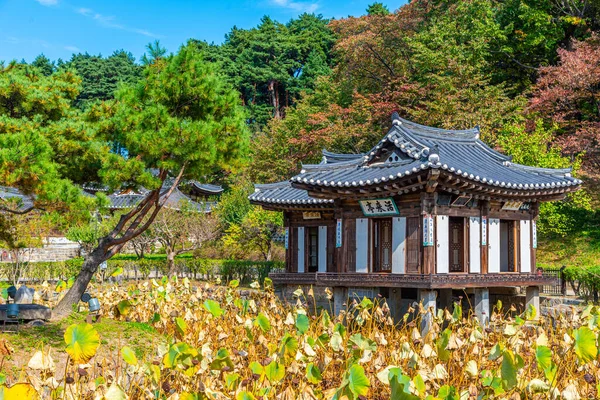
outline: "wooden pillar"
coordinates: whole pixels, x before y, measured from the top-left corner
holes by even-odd
[[[344,231],[346,222],[345,222],[343,214],[341,205],[337,199],[335,204],[334,219],[335,221],[333,238],[334,236],[333,244],[334,248],[335,268],[335,272],[345,272],[344,257],[345,242],[345,238]],[[337,222],[338,218],[342,220],[342,247],[336,247],[337,229]]]
[[[292,272],[292,235],[293,237],[292,230],[290,226],[290,217],[289,212],[285,211],[284,214],[284,228],[288,231],[287,242],[287,247],[285,251],[285,272]]]
[[[343,225],[342,254],[342,264],[340,272],[355,272],[356,260],[356,219],[352,216],[344,215]]]
[[[437,193],[429,193],[425,192],[421,194],[421,231],[423,250],[423,263],[422,274],[433,274],[436,272],[435,263],[435,259],[436,255],[435,250],[435,239],[430,244],[426,246],[427,238],[423,237],[423,233],[425,232],[425,228],[423,224],[427,223],[426,217],[431,217],[432,219],[436,212],[436,207]],[[434,229],[433,226],[427,229]]]
[[[531,267],[532,272],[536,272],[537,268],[537,261],[536,257],[537,249],[537,220],[539,213],[539,202],[533,202],[530,210],[531,216],[531,241],[530,239],[531,247]]]
[[[489,227],[489,201],[482,201],[481,208],[481,217],[480,221],[481,231],[481,274],[488,274],[488,256],[489,234],[488,235]]]

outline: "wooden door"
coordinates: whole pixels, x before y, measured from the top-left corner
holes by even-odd
[[[409,217],[407,220],[406,249],[406,273],[420,273],[420,236],[420,217]]]
[[[293,273],[298,271],[298,258],[297,227],[290,227],[289,230],[288,245],[289,263],[287,267],[287,272]]]
[[[305,242],[307,266],[307,272],[318,272],[319,260],[319,227],[309,227],[305,229],[306,233],[306,238]]]
[[[465,270],[464,256],[465,252],[465,247],[464,218],[460,217],[451,217],[449,223],[449,272],[464,272]]]
[[[385,219],[373,219],[373,272],[391,272],[392,266],[392,221],[390,217]]]
[[[345,258],[345,269],[343,272],[356,272],[356,219],[346,219],[344,222],[344,228],[345,236],[342,245],[345,252],[344,256]]]

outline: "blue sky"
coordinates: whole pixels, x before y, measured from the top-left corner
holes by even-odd
[[[0,0],[0,60],[24,59],[29,62],[42,52],[53,61],[59,58],[68,60],[73,52],[108,55],[119,48],[129,51],[139,60],[148,43],[157,39],[170,51],[174,51],[190,37],[218,43],[223,41],[225,35],[235,25],[241,28],[250,28],[257,25],[263,15],[268,15],[278,21],[285,22],[303,12],[314,12],[330,18],[339,18],[363,15],[367,6],[376,0],[222,0],[218,1],[170,0]],[[398,9],[404,0],[382,1],[392,10]]]

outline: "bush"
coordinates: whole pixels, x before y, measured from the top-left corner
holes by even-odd
[[[211,279],[217,276],[227,282],[236,279],[243,283],[249,283],[256,279],[261,283],[270,272],[284,268],[284,262],[263,262],[198,258],[186,257],[176,257],[176,270],[180,273],[188,274],[198,279]],[[151,257],[140,259],[126,255],[126,257],[115,257],[107,261],[107,271],[100,271],[104,278],[108,277],[119,268],[123,269],[122,277],[129,278],[147,279],[153,273],[159,276],[167,275],[168,271],[166,257]],[[40,262],[30,263],[26,279],[37,281],[67,280],[77,275],[83,263],[83,258],[77,258],[66,261],[48,262]]]

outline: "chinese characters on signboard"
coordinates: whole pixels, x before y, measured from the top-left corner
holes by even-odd
[[[342,219],[337,219],[336,230],[336,248],[340,248],[342,245]]]
[[[502,210],[510,210],[515,211],[519,210],[523,203],[519,201],[508,201],[504,203],[502,207]]]
[[[304,220],[319,219],[321,218],[321,213],[319,212],[303,212],[303,218]]]
[[[382,198],[384,199],[361,200],[359,202],[364,215],[367,216],[381,216],[398,215],[398,210],[396,204],[392,198]]]
[[[286,251],[288,249],[289,241],[289,228],[286,227],[285,230],[285,247]]]
[[[532,223],[532,246],[535,250],[537,247],[537,225],[535,220],[533,220]]]
[[[482,234],[481,240],[481,244],[482,246],[486,246],[487,244],[487,216],[482,216],[481,226],[481,236]]]
[[[433,216],[429,214],[425,214],[423,217],[423,246],[434,246],[434,235]]]

